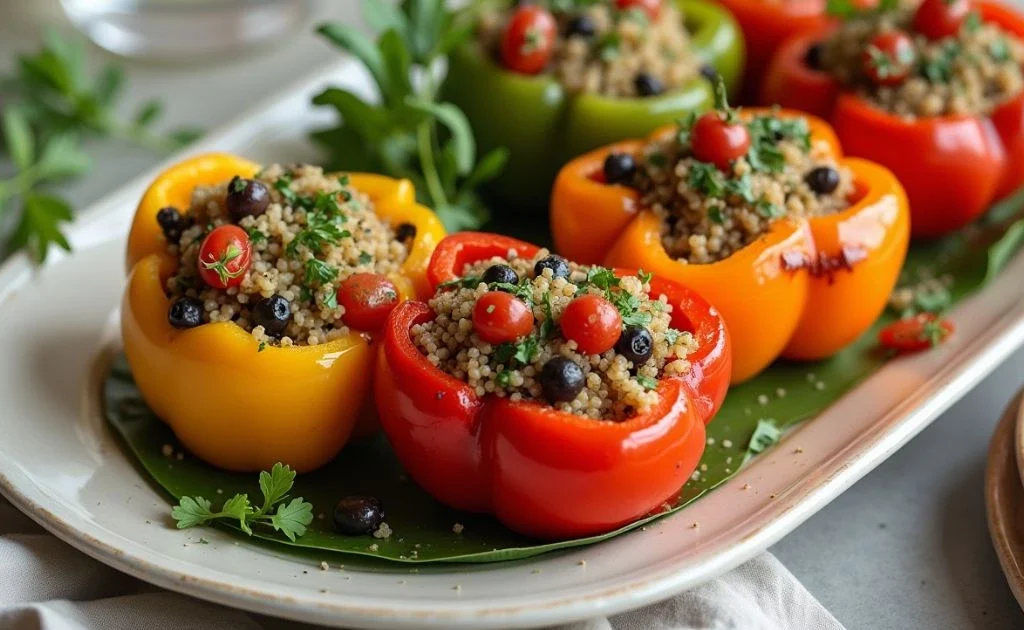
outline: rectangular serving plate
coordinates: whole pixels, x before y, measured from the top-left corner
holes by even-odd
[[[166,587],[230,604],[310,621],[375,625],[388,619],[402,625],[470,626],[486,618],[486,625],[538,625],[615,612],[653,602],[720,575],[775,543],[887,458],[965,394],[1024,343],[1024,303],[1020,278],[1024,277],[1024,256],[1018,256],[993,283],[962,303],[950,314],[958,332],[937,350],[892,360],[819,415],[796,428],[776,447],[757,459],[726,483],[680,513],[651,526],[672,537],[674,553],[609,586],[594,585],[585,595],[541,597],[528,608],[487,605],[458,607],[458,613],[435,618],[427,610],[409,609],[409,616],[396,608],[394,617],[363,618],[349,608],[332,609],[329,603],[312,607],[294,597],[261,605],[258,597],[227,592],[221,597],[184,580],[175,580],[123,560],[121,554],[99,550],[72,532],[34,514],[47,528],[84,551],[123,570]],[[121,249],[136,204],[149,182],[162,169],[188,155],[212,151],[233,152],[263,163],[316,161],[316,153],[305,138],[309,130],[331,122],[333,115],[311,108],[310,97],[327,85],[343,85],[368,96],[369,77],[353,63],[343,62],[318,71],[144,175],[137,178],[84,211],[68,235],[76,251],[97,247]],[[16,286],[24,275],[33,273],[27,259],[20,254],[0,268],[0,286]],[[0,490],[27,512],[33,503],[15,491],[15,479],[0,474]],[[624,541],[614,540],[591,549],[590,554],[614,553]],[[46,266],[66,264],[68,255],[56,253]]]

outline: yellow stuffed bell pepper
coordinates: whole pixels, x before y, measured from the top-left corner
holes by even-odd
[[[332,459],[348,441],[370,396],[376,351],[372,335],[355,330],[324,344],[262,347],[251,334],[233,322],[213,322],[183,330],[171,326],[168,320],[169,299],[164,287],[179,263],[170,253],[155,215],[163,207],[188,208],[193,188],[226,182],[235,176],[251,178],[260,170],[257,164],[228,154],[208,154],[189,159],[163,172],[143,195],[130,231],[127,255],[129,278],[122,305],[122,332],[125,351],[138,387],[154,412],[169,424],[183,444],[196,456],[220,468],[235,471],[261,471],[280,461],[301,472],[315,469]],[[365,174],[350,174],[351,186],[369,197],[378,216],[393,226],[408,223],[417,229],[399,273],[388,275],[402,299],[427,296],[429,290],[424,272],[435,245],[445,233],[434,213],[416,203],[414,189],[410,181]]]

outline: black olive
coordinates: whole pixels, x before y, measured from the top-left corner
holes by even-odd
[[[172,302],[168,314],[168,320],[171,326],[178,329],[185,329],[197,327],[203,323],[203,303],[198,299],[190,297],[179,297]]]
[[[180,239],[182,232],[189,227],[190,222],[187,217],[180,212],[177,208],[171,207],[164,207],[157,212],[156,219],[165,237],[169,243],[177,244]]]
[[[822,166],[813,169],[806,174],[804,179],[808,186],[816,193],[820,195],[829,194],[836,190],[840,182],[839,173],[833,168],[826,166]]]
[[[570,274],[569,266],[566,260],[560,256],[554,255],[550,255],[540,260],[535,264],[534,271],[535,276],[540,277],[545,269],[551,269],[553,278],[568,278]]]
[[[822,49],[823,47],[821,43],[816,43],[809,47],[805,53],[804,60],[805,65],[811,69],[818,70],[821,68],[821,61]]]
[[[265,212],[270,203],[270,195],[266,186],[259,180],[244,179],[236,175],[229,183],[226,204],[229,214],[236,223],[246,216],[258,216]]]
[[[655,96],[664,92],[664,85],[659,79],[645,72],[639,72],[634,79],[634,85],[638,95],[642,97]]]
[[[417,231],[416,226],[410,223],[401,223],[395,230],[395,240],[402,242],[405,242],[416,237]]]
[[[606,183],[613,184],[627,182],[635,175],[637,168],[636,163],[632,155],[625,153],[611,153],[606,158],[603,165],[603,172]]]
[[[596,26],[591,18],[586,15],[580,15],[569,20],[566,29],[566,37],[577,36],[589,38],[596,34]]]
[[[383,508],[379,500],[371,496],[352,495],[342,498],[335,507],[333,513],[333,519],[336,530],[345,535],[362,535],[371,533],[377,529],[383,521],[385,517]]]
[[[651,333],[645,328],[641,326],[628,326],[624,330],[615,346],[616,351],[632,363],[635,368],[644,364],[652,355],[654,342]]]
[[[719,78],[719,74],[716,68],[709,64],[703,64],[700,68],[700,74],[706,79],[713,84],[717,84]]]
[[[583,388],[585,379],[582,368],[571,359],[561,356],[556,356],[545,363],[541,371],[540,380],[545,398],[551,403],[573,401]]]
[[[266,334],[276,337],[281,336],[289,323],[291,315],[291,309],[288,300],[281,296],[275,294],[268,298],[260,300],[252,306],[252,319],[254,325],[263,326]]]
[[[509,266],[501,264],[497,264],[491,266],[485,270],[482,276],[482,281],[488,284],[495,283],[519,284],[519,279],[518,274]]]

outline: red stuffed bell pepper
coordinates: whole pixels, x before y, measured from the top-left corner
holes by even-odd
[[[382,424],[398,457],[414,479],[438,500],[459,510],[494,513],[506,526],[520,533],[546,539],[561,539],[607,532],[642,517],[674,499],[698,463],[705,445],[704,424],[711,419],[724,398],[731,370],[731,355],[724,323],[709,304],[686,287],[654,277],[649,281],[650,295],[667,295],[672,326],[690,333],[697,348],[687,356],[691,369],[682,376],[662,378],[651,385],[657,400],[647,411],[614,421],[602,421],[558,409],[543,401],[478,394],[473,386],[433,365],[417,347],[411,329],[436,318],[432,307],[420,301],[397,306],[386,327],[376,379],[376,396]],[[480,233],[459,233],[442,241],[427,272],[433,287],[459,279],[467,265],[514,253],[529,259],[539,253],[536,246],[507,237]],[[494,290],[484,294],[510,300],[508,293]],[[616,270],[615,276],[623,279],[628,272]]]
[[[769,65],[760,101],[806,111],[830,120],[847,155],[863,157],[889,167],[905,187],[910,203],[913,236],[935,238],[964,226],[982,214],[991,204],[1024,184],[1024,89],[985,114],[951,114],[911,117],[897,115],[873,104],[859,93],[844,88],[832,74],[810,66],[821,54],[809,54],[834,32],[834,25],[795,36],[781,47]],[[925,34],[928,41],[954,42],[955,26],[941,30],[937,25],[962,23],[959,28],[971,28],[967,8],[980,17],[980,23],[992,23],[1011,35],[1024,39],[1024,18],[1011,9],[990,1],[926,0],[908,27],[908,36]],[[908,65],[907,72],[941,74],[945,66],[921,63],[916,71]],[[888,84],[902,80],[898,70],[887,69],[876,80]],[[947,12],[949,19],[923,19],[922,12]],[[881,51],[891,39],[880,41]],[[960,53],[950,61],[956,63]]]

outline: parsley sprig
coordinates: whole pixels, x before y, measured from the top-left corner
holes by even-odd
[[[14,170],[6,179],[0,179],[0,225],[14,223],[14,230],[2,249],[10,253],[24,248],[37,263],[42,263],[53,245],[70,251],[70,244],[63,232],[64,225],[72,220],[72,207],[65,199],[48,191],[48,187],[85,174],[91,169],[91,162],[79,145],[83,138],[119,139],[162,152],[177,149],[200,135],[196,129],[181,129],[164,135],[152,130],[163,110],[158,100],[146,101],[130,119],[118,115],[118,101],[125,83],[124,71],[111,62],[94,74],[87,73],[84,63],[86,56],[82,40],[63,39],[54,31],[47,31],[39,51],[18,55],[11,74],[0,77],[0,116],[3,141],[1,148],[11,160]]]
[[[473,134],[466,116],[456,105],[439,100],[440,79],[437,70],[450,52],[470,36],[479,0],[460,10],[450,10],[443,0],[404,0],[396,5],[378,0],[362,0],[362,14],[378,34],[375,42],[347,24],[328,23],[318,26],[317,33],[360,60],[375,82],[380,100],[372,103],[346,88],[331,87],[314,97],[313,104],[333,108],[340,115],[339,125],[313,133],[313,139],[327,149],[332,168],[377,172],[413,180],[419,200],[434,209],[449,231],[479,227],[489,215],[474,190],[500,173],[508,157],[504,148],[491,151],[478,160]]]
[[[257,525],[268,526],[282,533],[292,542],[304,535],[313,518],[312,504],[298,497],[286,502],[293,486],[296,473],[289,466],[275,463],[270,472],[264,471],[259,474],[259,485],[264,498],[261,507],[254,507],[247,494],[238,493],[226,500],[219,510],[213,510],[210,500],[200,496],[193,497],[183,496],[170,513],[180,530],[208,524],[220,520],[237,521],[238,527],[248,535],[252,535],[252,528]]]

